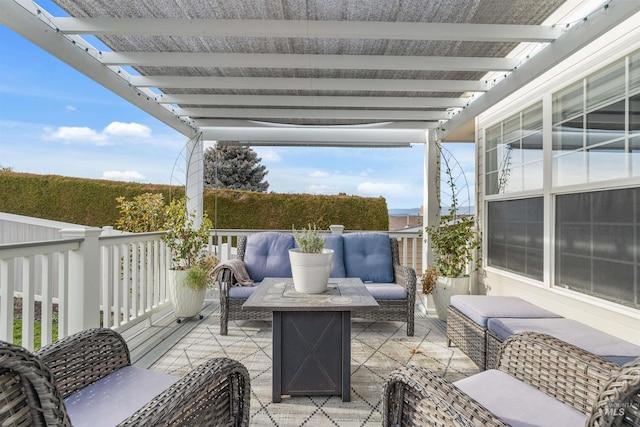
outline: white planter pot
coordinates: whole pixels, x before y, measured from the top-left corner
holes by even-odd
[[[289,255],[294,285],[296,292],[316,294],[325,292],[327,288],[334,251],[330,249],[323,249],[323,252],[315,254],[311,253],[303,253],[298,249],[289,249]]]
[[[451,296],[456,295],[465,295],[469,294],[469,290],[470,276],[456,278],[438,277],[432,294],[437,314],[439,319],[446,322],[447,318],[447,309],[450,303]]]
[[[173,305],[176,317],[181,318],[187,318],[195,316],[201,311],[206,293],[206,288],[202,290],[198,291],[193,290],[183,285],[184,280],[187,274],[187,270],[168,270],[168,276],[169,300]]]

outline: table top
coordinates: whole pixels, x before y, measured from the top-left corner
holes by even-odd
[[[298,293],[295,289],[291,278],[265,278],[243,305],[243,309],[257,311],[350,311],[358,309],[376,309],[380,307],[359,278],[330,278],[326,292],[319,294]]]

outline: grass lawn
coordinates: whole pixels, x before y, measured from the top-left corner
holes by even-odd
[[[15,345],[22,346],[22,319],[14,319],[13,336],[13,340]],[[41,346],[41,322],[35,322],[34,325],[35,330],[34,333],[34,340],[35,342],[34,349],[39,349]],[[52,341],[55,342],[58,336],[58,329],[57,322],[54,322],[52,330]]]

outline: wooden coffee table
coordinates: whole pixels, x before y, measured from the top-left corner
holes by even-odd
[[[375,310],[380,307],[359,278],[330,279],[327,292],[322,294],[304,294],[296,292],[291,278],[265,278],[243,305],[243,309],[258,311],[271,311],[273,315],[273,349],[272,402],[281,402],[282,395],[340,395],[345,403],[350,400],[351,311],[365,309]]]

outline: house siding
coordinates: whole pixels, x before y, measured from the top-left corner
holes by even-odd
[[[476,143],[477,173],[476,200],[478,225],[485,236],[487,231],[486,207],[489,200],[511,200],[524,197],[545,196],[545,218],[552,218],[549,191],[542,190],[487,197],[485,193],[484,157],[484,130],[538,102],[579,79],[583,78],[640,48],[640,16],[636,15],[603,36],[546,73],[540,78],[516,92],[476,119]],[[476,275],[477,294],[516,296],[546,308],[568,318],[577,320],[615,336],[634,342],[640,342],[640,310],[576,292],[552,287],[553,273],[545,271],[543,282],[488,266],[485,259]],[[600,183],[597,188],[608,189],[640,185],[637,178],[628,178],[622,182]],[[545,233],[545,252],[552,265],[553,240]],[[487,245],[485,240],[482,247],[485,254]]]

